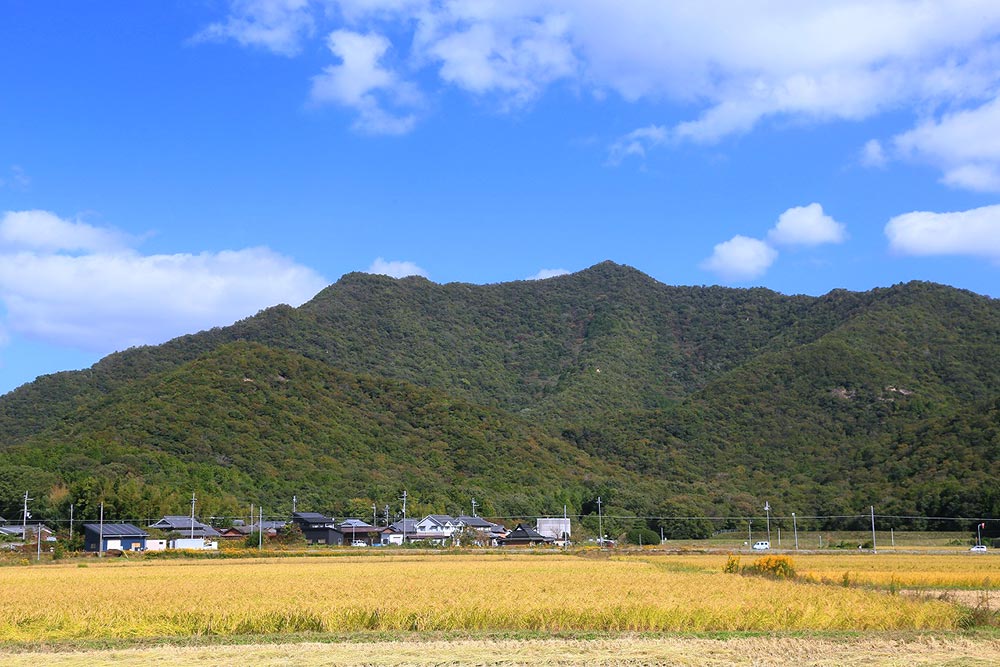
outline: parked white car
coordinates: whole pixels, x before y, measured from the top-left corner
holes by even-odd
[[[368,546],[367,543],[361,540],[355,540],[351,542],[351,546],[354,547],[364,547]]]
[[[758,541],[753,544],[752,549],[760,551],[765,550],[770,550],[770,543],[767,541]]]
[[[970,551],[976,553],[984,553],[988,551],[986,545],[979,544],[974,546],[970,548]]]

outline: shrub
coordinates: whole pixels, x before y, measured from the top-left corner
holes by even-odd
[[[730,554],[725,565],[723,569],[724,572],[734,574],[740,573],[740,557]]]
[[[792,579],[796,577],[793,561],[790,557],[779,555],[767,555],[758,559],[752,564],[743,568],[742,573],[746,574],[771,577],[781,579]]]

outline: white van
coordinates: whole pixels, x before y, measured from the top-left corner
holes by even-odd
[[[752,549],[755,550],[770,550],[770,543],[767,541],[758,541],[753,544]]]

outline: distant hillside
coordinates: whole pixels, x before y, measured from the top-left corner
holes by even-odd
[[[405,487],[429,510],[458,511],[474,496],[494,513],[527,515],[569,509],[588,514],[598,493],[624,514],[751,514],[765,498],[801,515],[849,514],[874,502],[891,513],[975,516],[1000,512],[994,480],[999,476],[1000,302],[937,284],[913,283],[859,293],[837,290],[822,297],[786,296],[767,291],[666,286],[629,267],[606,262],[576,274],[545,280],[478,286],[350,273],[299,308],[275,307],[233,325],[111,355],[88,370],[46,376],[0,398],[0,514],[8,515],[27,486],[53,514],[86,495],[113,500],[122,516],[180,510],[192,491],[199,491],[219,514],[257,502],[285,505],[293,492],[316,507],[346,514],[393,502]]]

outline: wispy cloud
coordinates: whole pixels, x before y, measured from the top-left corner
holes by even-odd
[[[389,108],[402,80],[421,81],[425,91],[462,90],[501,111],[524,108],[560,82],[598,98],[614,93],[627,102],[669,103],[686,110],[687,117],[669,124],[646,124],[614,141],[609,148],[610,164],[672,142],[710,143],[753,130],[771,118],[791,118],[808,122],[859,121],[893,110],[911,108],[932,119],[940,109],[948,112],[932,123],[940,134],[970,112],[976,125],[989,129],[985,117],[1000,85],[1000,5],[992,0],[877,0],[842,0],[836,3],[804,3],[799,0],[773,0],[764,4],[706,0],[695,3],[661,2],[602,3],[573,0],[508,0],[504,2],[443,2],[431,0],[231,0],[229,14],[199,33],[199,39],[225,39],[287,55],[299,53],[305,40],[325,34],[342,65],[332,65],[317,76],[313,95],[358,109],[358,130],[400,134],[417,122],[411,113]],[[993,189],[994,156],[948,164],[947,182],[962,187]],[[927,139],[900,139],[917,153],[940,154]],[[346,43],[347,34],[385,40],[360,47]],[[345,94],[345,77],[364,83],[353,98]],[[876,149],[887,142],[867,146],[868,161],[880,161]],[[389,69],[380,59],[391,50],[398,66]]]
[[[328,49],[341,60],[341,64],[327,66],[322,73],[312,79],[311,100],[316,103],[331,103],[354,109],[358,115],[354,125],[357,130],[373,134],[403,134],[412,130],[417,117],[410,112],[394,113],[386,110],[386,104],[405,109],[411,109],[420,102],[420,96],[413,85],[401,80],[397,74],[380,64],[391,44],[384,36],[372,33],[363,34],[338,29],[328,36]]]
[[[193,41],[223,41],[232,40],[244,46],[256,47],[285,56],[294,56],[301,52],[303,40],[314,33],[314,21],[309,0],[233,0],[230,4],[230,14],[222,21],[210,24],[193,37]]]
[[[565,269],[540,269],[537,273],[527,278],[527,280],[543,280],[564,275],[568,275],[570,272]]]

